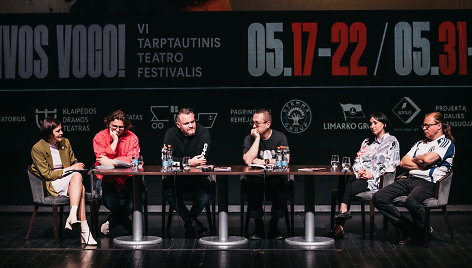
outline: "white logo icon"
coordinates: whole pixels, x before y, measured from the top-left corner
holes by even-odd
[[[347,121],[347,119],[360,119],[365,118],[365,116],[363,112],[361,104],[350,104],[352,103],[344,104],[340,103],[341,108],[342,108],[345,121]]]
[[[408,97],[404,97],[392,110],[394,114],[396,114],[403,123],[409,123],[420,113],[421,109]]]
[[[151,127],[154,129],[158,129],[162,130],[168,122],[174,122],[175,117],[179,110],[179,106],[172,105],[170,106],[149,106],[152,114],[151,123]],[[218,114],[219,113],[197,113],[195,120],[205,127],[208,128],[212,128]]]
[[[57,109],[55,108],[52,110],[48,110],[47,108],[44,110],[40,110],[36,108],[35,111],[35,115],[36,123],[39,129],[41,127],[43,122],[45,118],[50,117],[58,118],[57,117]]]
[[[312,117],[312,113],[310,108],[304,101],[300,100],[291,100],[284,105],[281,111],[281,118],[282,124],[286,130],[292,133],[297,134],[304,132],[311,124]]]

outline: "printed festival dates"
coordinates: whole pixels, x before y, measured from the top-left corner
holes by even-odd
[[[396,24],[394,29],[395,37],[395,69],[397,74],[403,76],[411,74],[413,72],[417,75],[421,76],[430,74],[433,75],[439,75],[439,71],[442,75],[451,75],[458,72],[459,75],[467,75],[467,49],[467,25],[465,21],[453,22],[447,21],[440,24],[438,28],[438,42],[443,46],[439,54],[439,66],[432,66],[431,61],[432,54],[430,49],[431,45],[431,41],[424,36],[430,31],[430,23],[426,21],[417,21],[410,23],[402,21]]]
[[[469,58],[472,54],[472,47],[468,47],[467,26],[467,21],[443,21],[433,25],[428,21],[402,21],[379,23],[369,32],[368,25],[363,22],[356,21],[352,22],[335,22],[330,25],[314,22],[291,22],[288,28],[283,22],[251,23],[248,27],[248,71],[251,76],[256,77],[267,75],[272,77],[285,76],[301,77],[322,75],[320,72],[330,70],[330,75],[334,77],[350,77],[375,76],[379,74],[393,75],[401,77],[408,76],[450,76],[455,75],[464,76],[469,74],[468,67]],[[386,69],[385,64],[390,65]]]

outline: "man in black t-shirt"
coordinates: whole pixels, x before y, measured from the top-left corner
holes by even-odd
[[[194,238],[196,235],[203,236],[207,235],[207,229],[196,219],[208,202],[211,194],[211,187],[210,182],[207,176],[176,176],[174,188],[174,176],[166,176],[163,183],[163,192],[172,209],[178,212],[183,221],[186,232],[185,234],[187,238]],[[190,157],[189,164],[193,166],[206,165],[210,142],[210,135],[208,129],[195,122],[195,116],[193,110],[189,108],[183,108],[178,111],[175,120],[175,126],[166,131],[164,139],[164,146],[171,145],[173,156],[173,161],[177,161],[182,162],[183,157]],[[192,207],[189,212],[183,201],[183,192],[192,192],[194,198]]]
[[[262,218],[264,214],[262,206],[262,202],[264,198],[264,184],[272,203],[271,218],[269,226],[268,238],[282,239],[283,237],[277,227],[278,221],[284,214],[284,207],[286,206],[285,193],[285,187],[287,180],[287,176],[273,176],[267,177],[265,182],[263,176],[247,176],[248,205],[248,217],[255,219],[256,227],[254,232],[250,239],[260,239],[265,237],[264,222]],[[264,158],[269,158],[269,164],[275,164],[275,153],[278,146],[289,146],[286,137],[282,132],[271,129],[271,113],[267,110],[263,109],[255,112],[251,123],[252,127],[250,135],[245,136],[243,152],[243,159],[246,165],[254,164],[265,165]],[[288,154],[287,161],[290,158]]]

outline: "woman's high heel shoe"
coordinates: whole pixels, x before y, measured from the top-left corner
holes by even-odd
[[[90,230],[88,225],[86,221],[82,221],[81,224],[81,243],[87,245],[97,245],[97,243],[95,239],[93,237]]]
[[[72,225],[79,223],[81,222],[77,220],[77,217],[74,218],[76,219],[73,219],[74,217],[71,215],[70,214],[66,221],[65,228],[66,229],[72,230]]]
[[[66,221],[65,228],[66,229],[72,230],[72,225],[73,225],[80,222],[78,221],[77,217],[77,214],[78,206],[74,206],[76,205],[72,206],[71,205],[69,215]]]
[[[88,231],[81,231],[81,243],[87,245],[97,245],[97,243],[96,241],[91,234],[90,230],[86,230]]]

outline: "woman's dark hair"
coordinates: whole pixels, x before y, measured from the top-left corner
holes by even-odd
[[[115,120],[121,120],[123,123],[124,127],[124,131],[126,131],[132,128],[133,127],[128,117],[123,111],[119,110],[115,110],[105,117],[104,122],[106,127],[108,128],[110,123]]]
[[[375,112],[369,116],[369,125],[370,123],[370,119],[373,118],[378,121],[384,124],[384,128],[385,132],[386,133],[390,132],[390,123],[387,116],[381,112]],[[368,144],[370,144],[374,142],[376,137],[374,135],[370,130],[370,127],[369,129],[369,133],[368,140],[369,138]]]
[[[45,118],[40,129],[41,138],[47,142],[49,142],[49,140],[52,134],[54,129],[58,127],[61,123],[58,119],[49,117],[48,117],[46,118]]]
[[[436,123],[441,123],[442,125],[442,131],[446,138],[450,139],[454,144],[455,140],[455,139],[452,135],[451,131],[451,127],[449,124],[445,123],[443,114],[440,112],[433,112],[432,113],[428,113],[425,117],[432,115],[434,118]]]

